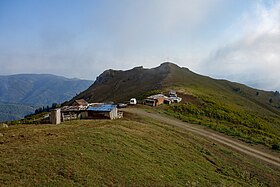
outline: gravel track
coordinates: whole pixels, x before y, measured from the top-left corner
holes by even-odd
[[[157,113],[151,113],[139,108],[124,108],[126,109],[122,109],[122,111],[131,113],[136,114],[141,116],[145,116],[164,123],[169,125],[178,127],[207,138],[219,143],[227,146],[233,149],[246,154],[255,158],[261,160],[278,167],[280,168],[280,158],[270,154],[256,149],[247,144],[243,143],[241,143],[238,141],[224,135],[218,134],[220,133],[211,132],[210,130],[204,129],[200,126],[191,124],[184,122],[181,121],[174,118],[170,117]]]

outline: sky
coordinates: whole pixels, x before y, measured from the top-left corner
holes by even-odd
[[[71,78],[79,78],[93,80],[106,69],[130,69],[136,66],[143,66],[147,68],[155,67],[166,61],[170,61],[187,68],[197,73],[220,79],[225,79],[246,84],[253,87],[268,90],[280,90],[280,0],[117,0],[0,0],[0,75],[5,75],[25,73],[47,73],[59,75]]]

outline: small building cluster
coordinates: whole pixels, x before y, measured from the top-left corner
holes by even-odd
[[[121,108],[128,106],[126,105],[128,104],[120,103],[117,105],[105,103],[89,103],[82,99],[78,99],[80,100],[75,100],[71,106],[63,106],[62,108],[58,108],[51,111],[50,120],[51,124],[59,124],[64,121],[79,119],[115,119],[123,117],[123,112],[118,111],[118,107]],[[167,97],[163,94],[158,94],[147,97],[144,101],[145,105],[153,106],[157,106],[162,104],[166,104],[177,103],[181,102],[182,98],[178,97],[176,91],[171,90]],[[138,103],[135,98],[131,98],[129,102],[130,105],[134,105]]]
[[[172,90],[171,90],[168,95],[168,96],[163,95],[165,94],[160,94],[152,95],[148,97],[144,100],[144,104],[146,105],[153,106],[157,106],[163,104],[170,104],[176,102],[174,103],[178,103],[181,102],[182,98],[178,97],[176,91]]]
[[[70,106],[64,106],[61,108],[56,109],[51,112],[50,120],[52,124],[58,124],[61,122],[69,120],[78,119],[114,119],[121,118],[123,117],[123,113],[118,111],[117,107],[118,106],[113,104],[97,103],[88,103],[83,99],[79,99],[81,100],[77,100]]]

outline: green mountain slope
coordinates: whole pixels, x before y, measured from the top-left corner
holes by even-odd
[[[280,114],[280,96],[278,92],[265,91],[252,88],[242,84],[232,82],[225,80],[219,80],[213,79],[209,77],[199,75],[192,72],[185,68],[180,68],[173,64],[169,64],[170,68],[170,72],[166,78],[163,83],[165,88],[172,88],[180,90],[183,92],[189,92],[194,95],[204,95],[228,104],[232,104],[240,108],[244,107],[249,110],[254,111],[258,111],[255,109],[261,109],[270,111],[271,113]]]
[[[275,149],[280,150],[280,97],[278,92],[272,92],[254,89],[244,85],[224,80],[217,80],[190,72],[190,71],[184,68],[177,68],[174,64],[170,64],[171,67],[169,76],[164,80],[166,88],[178,90],[182,97],[186,97],[191,96],[196,98],[194,101],[170,106],[163,108],[167,113],[187,122],[195,123],[203,125],[228,135],[235,136],[245,141],[252,143],[258,143],[266,145]]]
[[[183,102],[176,105],[161,107],[165,112],[186,121],[207,126],[211,128],[253,143],[260,143],[280,150],[280,99],[279,92],[274,92],[255,89],[242,84],[232,82],[225,80],[219,80],[197,74],[192,72],[186,68],[182,68],[172,63],[163,63],[158,67],[150,69],[145,69],[140,67],[125,71],[108,70],[102,73],[96,80],[93,85],[70,101],[71,103],[75,99],[83,98],[91,102],[109,101],[120,102],[126,101],[133,97],[140,99],[147,94],[154,92],[167,92],[171,89],[177,90],[179,95],[183,98]]]

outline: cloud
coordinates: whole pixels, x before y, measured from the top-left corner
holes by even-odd
[[[210,1],[200,0],[193,1],[187,0],[176,0],[172,1],[168,0],[145,0],[141,1],[128,1],[115,7],[109,9],[110,14],[102,15],[102,21],[96,25],[94,25],[94,29],[101,30],[106,39],[104,46],[94,47],[95,51],[101,51],[99,54],[103,52],[99,48],[106,49],[106,55],[101,56],[116,63],[111,64],[112,68],[118,67],[122,68],[136,66],[134,65],[154,66],[169,58],[174,59],[180,59],[185,58],[187,52],[192,49],[189,39],[194,35],[207,20],[207,16],[213,12],[219,6],[221,6],[221,0],[214,0]]]
[[[244,15],[238,24],[235,25],[235,29],[231,32],[232,36],[228,36],[234,38],[231,42],[226,42],[211,54],[209,58],[205,61],[201,67],[204,71],[221,78],[228,78],[245,83],[249,83],[250,85],[264,89],[275,90],[280,90],[280,73],[279,75],[280,66],[280,1],[274,1],[274,3],[268,6],[260,2],[256,5],[254,11],[250,14]],[[234,36],[233,32],[239,30],[238,36]]]
[[[197,58],[189,54],[193,47],[190,40],[195,40],[196,33],[207,21],[207,17],[214,12],[222,4],[222,0],[213,0],[209,1],[201,0],[149,0],[133,1],[127,0],[117,1],[110,1],[91,2],[91,3],[84,1],[77,3],[72,2],[65,4],[52,1],[42,3],[32,3],[32,11],[27,3],[20,6],[10,5],[13,9],[17,9],[11,13],[7,7],[6,19],[15,24],[12,28],[7,22],[2,22],[6,32],[2,36],[0,31],[0,55],[1,68],[0,73],[3,74],[34,72],[41,73],[53,73],[62,75],[93,79],[99,74],[106,69],[128,69],[140,64],[149,67],[156,66],[163,61],[168,59],[175,60],[177,64],[187,59]],[[15,13],[21,12],[18,17]]]
[[[147,67],[154,67],[167,60],[173,61],[181,66],[187,67],[201,73],[243,82],[260,88],[271,89],[280,88],[279,77],[277,70],[279,69],[279,26],[280,2],[276,1],[212,0],[143,0],[139,1],[123,0],[117,2],[113,0],[105,1],[89,1],[69,2],[66,7],[64,2],[48,1],[43,4],[39,3],[32,3],[32,11],[27,3],[23,10],[22,6],[9,5],[18,11],[10,11],[8,4],[2,18],[0,36],[0,61],[1,65],[0,74],[23,73],[52,73],[66,76],[93,79],[105,69],[127,69],[140,65]],[[253,4],[257,4],[254,8],[240,18],[241,13]],[[8,23],[2,20],[8,20],[13,24],[12,28]],[[21,12],[18,17],[16,12]],[[4,14],[12,14],[10,17]],[[211,50],[211,55],[207,56]]]

